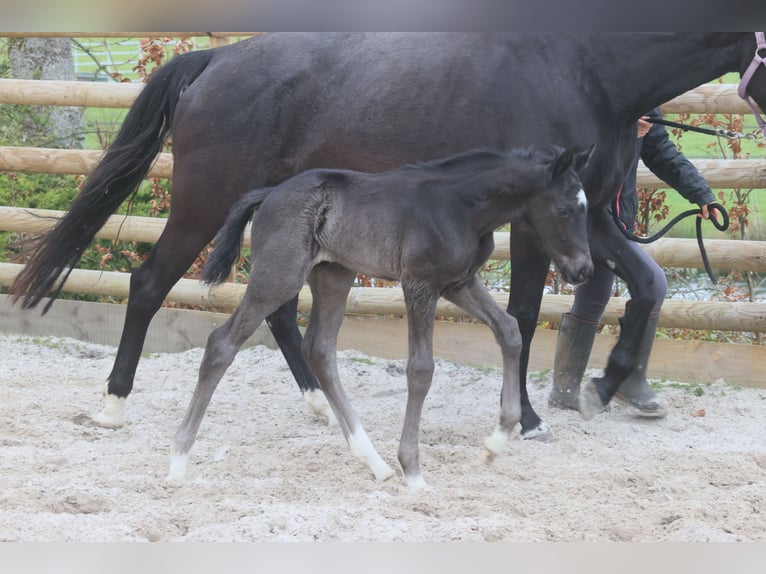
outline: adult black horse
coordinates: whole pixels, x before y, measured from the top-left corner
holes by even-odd
[[[63,219],[48,234],[12,286],[11,294],[31,308],[49,293],[58,294],[57,278],[76,261],[104,222],[139,184],[168,134],[172,134],[175,160],[172,211],[165,230],[145,263],[133,273],[124,329],[108,386],[105,408],[96,421],[113,426],[123,425],[124,400],[130,392],[148,324],[167,293],[217,231],[234,201],[250,188],[274,185],[297,173],[317,166],[375,172],[483,146],[502,149],[531,144],[586,145],[597,141],[597,149],[582,177],[590,204],[589,233],[594,263],[610,266],[627,284],[633,301],[601,380],[594,381],[597,398],[590,410],[602,409],[634,366],[634,352],[644,331],[652,302],[646,294],[647,273],[632,256],[606,209],[628,171],[635,143],[637,119],[647,111],[688,90],[731,71],[744,74],[754,60],[766,54],[753,33],[611,34],[526,34],[429,33],[423,34],[271,34],[217,49],[176,57],[158,71],[139,95],[117,137]],[[528,355],[550,261],[530,226],[515,222],[511,236],[512,272],[508,311],[517,318],[524,339],[519,377],[522,382],[522,437],[546,437],[550,432],[530,405],[525,388]],[[302,390],[310,391],[318,387],[300,354],[295,301],[269,317],[268,322]],[[760,68],[748,75],[747,92],[766,109],[766,71]]]

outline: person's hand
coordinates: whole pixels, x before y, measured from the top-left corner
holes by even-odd
[[[652,126],[652,124],[648,121],[649,117],[647,116],[642,116],[637,123],[637,138],[642,138],[648,133]]]
[[[707,204],[701,206],[701,212],[700,217],[706,219],[710,219],[711,212]],[[715,206],[712,210],[712,214],[716,221],[722,221],[722,216],[719,210]]]

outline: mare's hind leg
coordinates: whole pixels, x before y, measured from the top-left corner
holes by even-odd
[[[303,356],[301,351],[302,337],[298,328],[297,317],[298,297],[296,296],[268,317],[266,321],[297,382],[302,393],[308,409],[312,413],[327,420],[328,426],[333,426],[338,423],[326,398]]]
[[[336,264],[327,263],[316,266],[309,276],[308,281],[311,288],[313,300],[310,319],[303,343],[303,352],[320,382],[322,388],[332,408],[353,455],[364,463],[373,473],[376,479],[385,480],[393,476],[394,472],[389,465],[384,462],[373,446],[342,387],[337,365],[337,336],[343,319],[346,299],[356,273]]]
[[[402,278],[402,285],[408,317],[408,344],[409,352],[407,370],[408,395],[402,434],[398,451],[398,458],[402,466],[409,490],[413,492],[427,488],[421,472],[419,456],[419,430],[424,402],[431,385],[434,370],[433,349],[433,327],[438,293],[430,285],[422,283],[411,283]]]
[[[105,405],[103,410],[93,418],[94,422],[106,427],[121,427],[124,423],[125,402],[132,389],[135,374],[149,325],[170,290],[192,264],[203,248],[208,244],[223,221],[224,212],[219,216],[212,206],[206,206],[207,214],[194,219],[192,214],[177,209],[172,213],[160,238],[146,261],[132,273],[130,281],[130,294],[122,334],[114,364],[105,389]],[[300,353],[301,338],[297,324],[295,306],[289,302],[266,319],[282,351],[301,390],[311,403],[312,411],[323,415],[321,390]],[[328,422],[332,422],[331,413],[325,410]]]
[[[446,292],[442,295],[490,327],[501,349],[503,361],[503,383],[501,395],[501,407],[498,425],[492,435],[485,440],[485,459],[489,462],[504,449],[514,428],[521,418],[521,408],[519,374],[519,362],[521,347],[521,337],[516,319],[499,307],[487,290],[475,276],[472,281],[465,285]]]
[[[131,274],[130,293],[122,334],[114,364],[105,389],[105,408],[92,419],[100,425],[108,427],[119,427],[123,425],[125,400],[132,390],[134,377],[151,319],[160,307],[163,300],[172,287],[189,267],[199,253],[212,238],[220,221],[208,221],[207,227],[201,223],[190,228],[181,218],[171,216],[162,234],[145,262]]]

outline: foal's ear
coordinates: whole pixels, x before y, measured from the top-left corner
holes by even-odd
[[[574,165],[575,171],[580,172],[589,162],[595,150],[596,144],[594,143],[587,149],[575,154]]]
[[[555,161],[552,166],[551,174],[553,180],[572,166],[578,172],[586,166],[592,155],[596,144],[592,144],[588,149],[579,152],[577,146],[573,146],[564,150],[561,154]]]

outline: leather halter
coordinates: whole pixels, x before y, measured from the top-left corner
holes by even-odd
[[[764,32],[755,32],[756,44],[755,53],[753,59],[746,70],[742,75],[738,90],[739,96],[745,101],[752,111],[759,126],[762,136],[766,138],[766,120],[763,119],[755,105],[747,93],[747,87],[750,81],[760,66],[766,67],[766,38]]]

